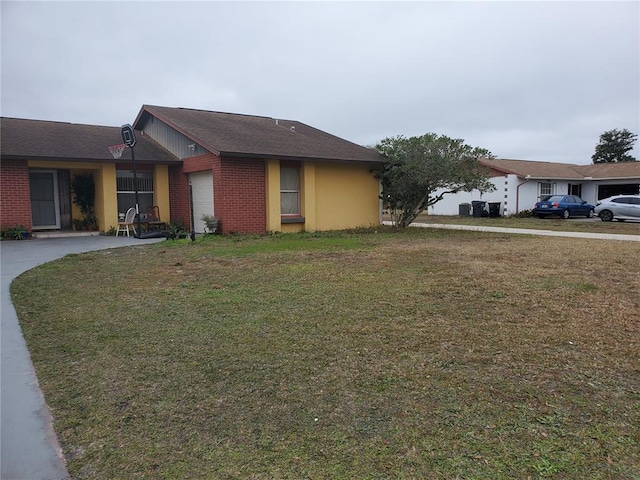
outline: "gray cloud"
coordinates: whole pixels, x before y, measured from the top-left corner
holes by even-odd
[[[366,146],[392,135],[418,135],[429,132],[448,135],[488,149],[500,157],[588,163],[602,131],[623,127],[640,134],[640,4],[634,2],[231,2],[2,2],[2,116],[114,125],[132,122],[143,103],[187,107],[295,119]]]

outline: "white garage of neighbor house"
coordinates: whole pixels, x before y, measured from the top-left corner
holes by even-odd
[[[478,190],[447,195],[439,202],[427,210],[430,215],[458,215],[466,210],[465,204],[470,204],[474,201],[482,201],[499,205],[498,214],[508,216],[531,209],[541,196],[552,194],[566,194],[577,195],[587,202],[595,205],[598,200],[614,195],[640,193],[640,162],[607,163],[587,165],[503,159],[483,159],[479,161],[490,170],[490,179],[496,188],[494,192],[484,193]]]

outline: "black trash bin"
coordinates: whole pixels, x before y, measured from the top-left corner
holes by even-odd
[[[459,216],[470,216],[471,214],[471,204],[467,203],[461,203],[463,204],[459,204]]]
[[[489,216],[492,217],[500,217],[500,211],[501,203],[499,202],[491,202],[487,205],[489,206]]]
[[[473,217],[483,217],[488,216],[488,212],[486,210],[486,203],[488,202],[482,201],[472,201]]]

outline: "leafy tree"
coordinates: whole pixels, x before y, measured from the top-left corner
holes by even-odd
[[[637,159],[627,153],[634,149],[634,144],[638,136],[626,129],[620,130],[615,129],[607,131],[600,135],[600,139],[598,144],[595,148],[595,152],[592,158],[593,164],[602,163],[627,162],[637,161]]]
[[[402,136],[390,137],[381,141],[376,147],[386,160],[383,169],[378,175],[382,184],[382,198],[392,214],[392,219],[397,226],[406,227],[424,210],[440,201],[447,194],[478,189],[486,192],[493,191],[495,187],[489,180],[488,170],[478,162],[481,157],[492,159],[493,155],[488,150],[466,145],[462,139],[453,139],[432,133],[428,133],[422,136],[406,138]]]

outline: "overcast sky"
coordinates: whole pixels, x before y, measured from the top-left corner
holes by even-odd
[[[359,144],[370,146],[391,135],[413,136],[431,132],[465,140],[469,145],[487,148],[497,157],[588,164],[602,132],[618,127],[640,134],[640,1],[619,2],[498,1],[397,2],[59,2],[1,1],[1,116],[117,126],[133,122],[143,104],[193,108],[297,120]],[[632,154],[640,159],[638,145]]]

